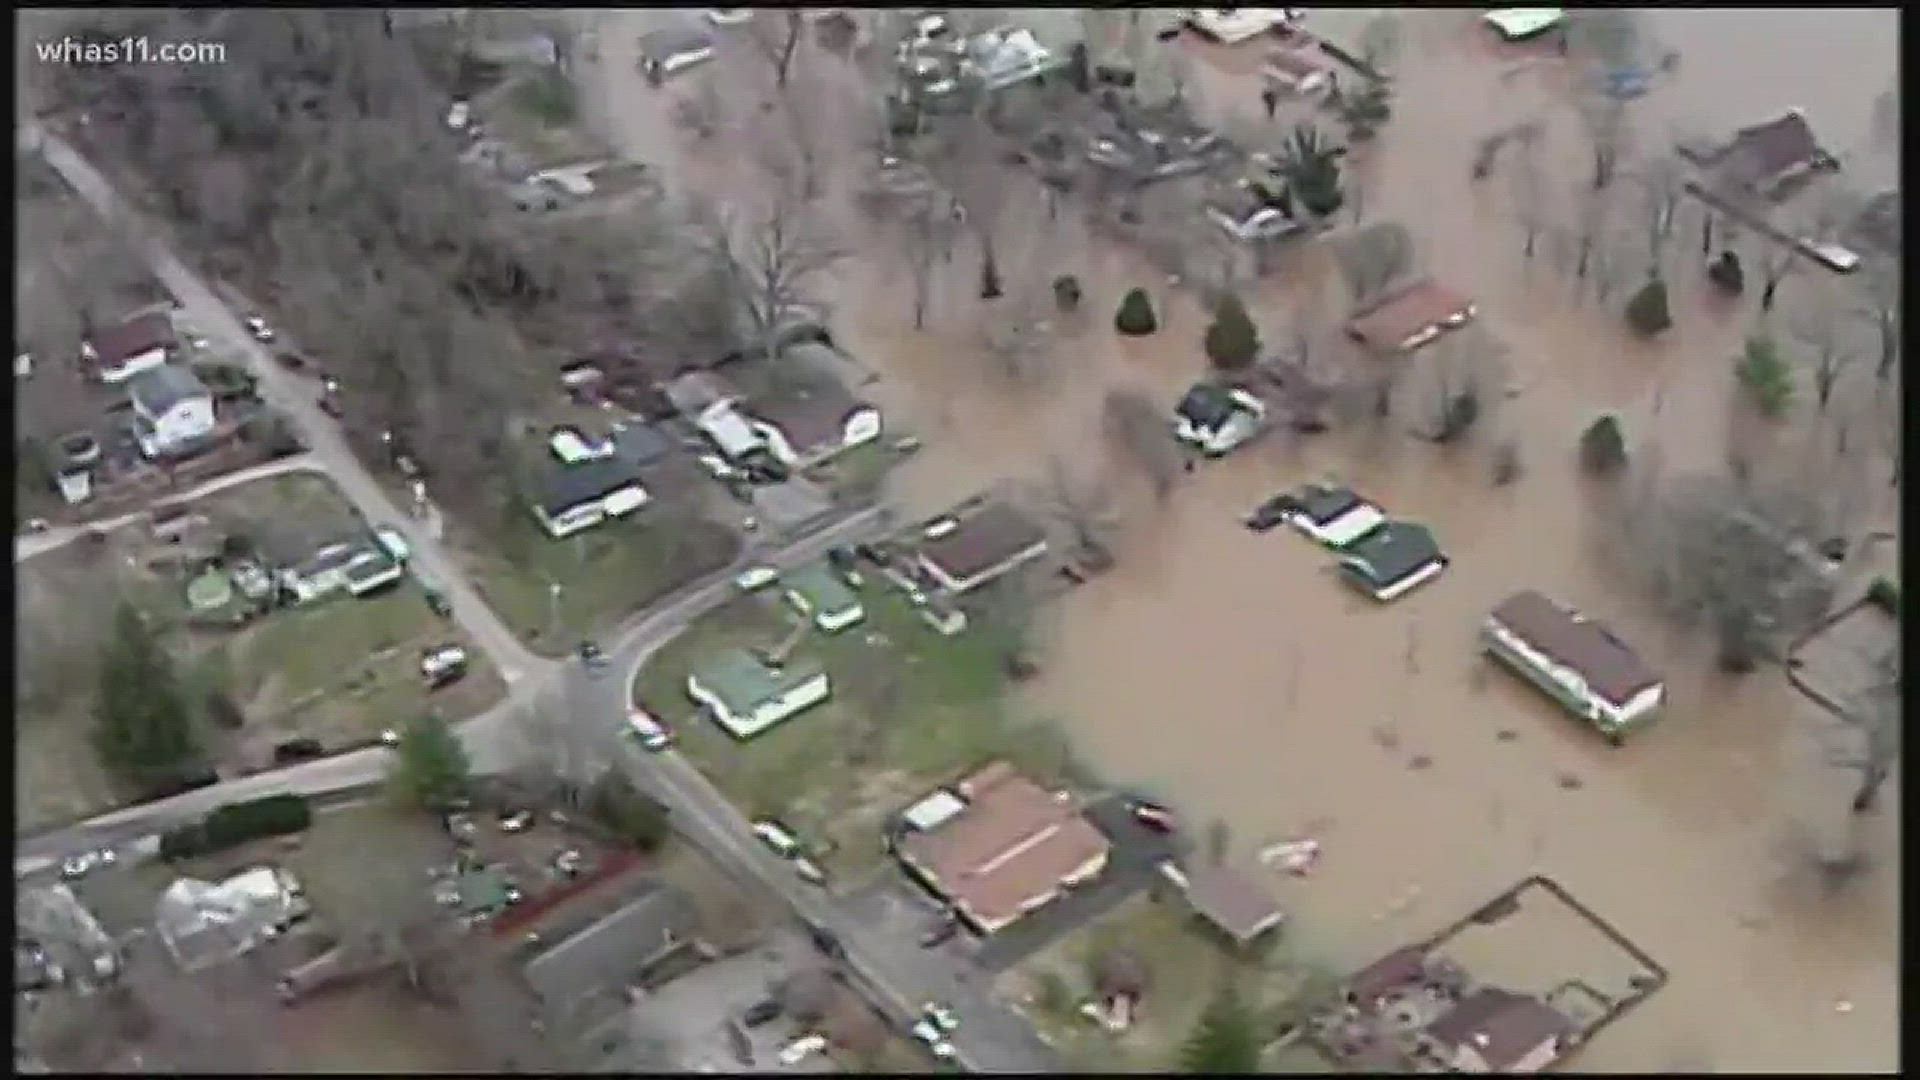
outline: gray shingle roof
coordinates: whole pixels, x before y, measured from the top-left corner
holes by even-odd
[[[153,416],[160,416],[182,401],[210,395],[207,387],[189,367],[169,363],[160,365],[141,372],[129,381],[129,395],[137,406]]]
[[[555,465],[545,476],[536,500],[542,512],[550,517],[640,481],[640,474],[635,462],[617,454],[609,457],[590,460],[570,465]]]
[[[1425,526],[1404,522],[1389,522],[1369,536],[1352,545],[1344,562],[1350,569],[1365,576],[1376,586],[1384,587],[1400,580],[1438,557],[1441,552],[1431,532]]]

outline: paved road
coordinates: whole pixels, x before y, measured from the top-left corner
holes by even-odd
[[[221,804],[283,792],[321,794],[378,782],[384,775],[389,752],[382,748],[369,748],[217,784],[171,798],[107,813],[71,827],[16,841],[16,876],[36,872],[65,855],[102,846],[115,846],[196,818]],[[746,552],[735,566],[693,584],[640,615],[614,635],[609,656],[630,665],[733,595],[732,576],[751,561],[786,569],[820,558],[828,548],[877,536],[892,522],[886,508],[871,508],[844,516],[771,552]],[[522,743],[512,715],[549,681],[543,678],[517,685],[501,705],[462,722],[458,729],[478,772],[497,772],[516,760]],[[625,714],[625,701],[607,702],[580,721],[617,724]],[[596,688],[619,684],[618,698],[625,698],[625,682],[607,678],[590,680]],[[577,665],[552,665],[550,677],[579,672]]]
[[[415,567],[438,582],[452,604],[454,618],[488,656],[510,685],[553,664],[527,650],[482,599],[435,538],[410,527],[411,521],[347,447],[337,426],[319,410],[317,400],[297,378],[272,361],[269,352],[246,333],[239,319],[201,277],[158,240],[158,232],[122,201],[102,174],[56,135],[30,121],[22,124],[21,142],[39,147],[49,165],[109,223],[120,225],[201,333],[234,349],[258,378],[263,399],[289,414],[311,449],[310,454],[370,524],[394,526],[407,535]]]
[[[738,877],[759,882],[783,897],[807,924],[840,940],[848,966],[897,1023],[905,1028],[928,1000],[951,1006],[962,1023],[952,1039],[962,1065],[974,1072],[1052,1072],[1057,1064],[1051,1049],[1040,1040],[1027,1020],[995,999],[984,975],[967,981],[968,965],[920,947],[916,938],[875,927],[828,893],[799,879],[790,864],[773,856],[754,837],[739,810],[678,751],[649,754],[628,743],[624,762],[642,787],[668,805],[677,828]],[[624,679],[590,679],[581,698],[598,702],[588,713],[623,715],[633,679],[650,656],[686,625],[669,619],[661,633],[632,641],[620,656]]]
[[[111,531],[142,520],[155,508],[194,501],[225,489],[259,479],[296,471],[325,471],[322,465],[311,456],[305,453],[267,462],[221,475],[185,492],[154,500],[147,508],[116,516],[54,528],[40,533],[16,536],[14,543],[14,562],[18,563],[61,547],[92,531]]]

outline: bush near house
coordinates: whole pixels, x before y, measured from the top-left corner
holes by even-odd
[[[1661,332],[1673,326],[1665,282],[1657,279],[1648,282],[1630,299],[1625,309],[1625,317],[1630,327],[1639,333],[1650,336]]]
[[[1736,363],[1735,371],[1736,377],[1752,398],[1756,406],[1764,416],[1777,418],[1785,413],[1791,402],[1794,392],[1793,372],[1776,345],[1769,337],[1757,336],[1748,340],[1742,355]]]
[[[1052,285],[1053,292],[1057,307],[1063,312],[1070,312],[1078,308],[1082,298],[1082,288],[1076,276],[1069,274],[1064,274],[1055,278]]]
[[[1897,618],[1899,614],[1899,590],[1897,584],[1889,578],[1882,577],[1874,579],[1867,592],[1867,599],[1890,615]]]
[[[1144,336],[1156,332],[1158,328],[1157,317],[1145,289],[1135,287],[1125,295],[1116,315],[1115,328],[1118,333],[1129,336]]]
[[[195,857],[227,849],[255,839],[299,832],[308,828],[312,821],[311,807],[304,795],[282,794],[219,807],[199,821],[170,830],[161,836],[160,851],[162,859],[175,860]]]
[[[1215,366],[1225,371],[1240,371],[1251,365],[1258,355],[1260,342],[1256,328],[1239,298],[1230,293],[1222,298],[1215,311],[1215,317],[1205,333],[1203,344],[1206,355]]]
[[[1580,451],[1582,467],[1589,475],[1605,477],[1618,474],[1627,465],[1627,451],[1623,433],[1618,418],[1610,414],[1598,417],[1580,437]]]

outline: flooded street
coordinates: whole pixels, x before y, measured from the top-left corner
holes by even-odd
[[[1774,666],[1736,682],[1714,673],[1706,641],[1669,632],[1594,557],[1609,532],[1575,467],[1577,435],[1600,412],[1620,414],[1638,467],[1657,456],[1664,472],[1725,468],[1730,440],[1730,362],[1753,323],[1752,298],[1731,311],[1703,294],[1692,206],[1668,254],[1676,327],[1651,345],[1632,340],[1618,316],[1628,285],[1603,306],[1578,299],[1546,253],[1527,263],[1501,175],[1476,186],[1467,178],[1477,138],[1530,117],[1547,124],[1544,163],[1559,202],[1579,183],[1584,151],[1548,48],[1500,54],[1463,11],[1408,15],[1392,122],[1356,164],[1370,177],[1365,220],[1404,222],[1426,272],[1477,300],[1480,326],[1505,346],[1511,391],[1469,445],[1442,450],[1397,431],[1383,440],[1352,426],[1299,445],[1279,436],[1198,469],[1162,508],[1131,499],[1119,567],[1058,604],[1045,672],[1031,692],[1034,711],[1059,718],[1100,773],[1164,793],[1196,821],[1227,821],[1239,855],[1303,833],[1321,839],[1327,856],[1311,880],[1275,879],[1300,949],[1343,970],[1432,931],[1531,871],[1554,876],[1673,971],[1673,982],[1575,1059],[1584,1070],[1889,1070],[1896,1064],[1895,821],[1870,820],[1882,866],[1856,895],[1824,899],[1806,883],[1794,853],[1811,820],[1830,825],[1847,798],[1812,764],[1801,702]],[[1017,387],[981,359],[976,254],[963,247],[941,277],[927,333],[911,329],[911,277],[878,228],[842,221],[855,251],[835,286],[835,333],[883,378],[870,389],[896,425],[927,435],[928,447],[896,480],[913,509],[932,510],[996,480],[1039,476],[1051,456],[1084,470],[1104,459],[1098,403],[1111,386],[1138,386],[1169,406],[1204,369],[1199,308],[1123,251],[1023,201],[1003,231],[1010,297],[1070,270],[1086,285],[1087,326],[1065,330],[1043,381]],[[1801,106],[1824,144],[1844,156],[1865,143],[1873,101],[1894,79],[1898,24],[1891,10],[1649,11],[1656,34],[1683,58],[1670,83],[1630,108],[1642,147],[1687,130],[1721,134]],[[1617,751],[1479,656],[1474,634],[1493,603],[1534,586],[1603,616],[1669,676],[1667,716]],[[1454,561],[1439,580],[1384,608],[1339,584],[1326,554],[1289,532],[1252,534],[1238,517],[1278,489],[1335,473],[1398,517],[1429,524]],[[664,102],[632,73],[632,39],[652,13],[608,12],[599,42],[602,109],[622,150],[746,203],[747,168],[679,154]],[[1309,252],[1246,294],[1257,323],[1280,328],[1303,293],[1340,291]],[[1161,333],[1122,345],[1110,325],[1122,291],[1147,284],[1162,307]],[[1217,108],[1254,95],[1238,77],[1201,63],[1201,99]],[[1510,487],[1490,483],[1488,447],[1508,438],[1527,469]],[[1892,527],[1885,479],[1871,486],[1882,528]],[[1792,458],[1806,435],[1787,433],[1776,453]]]

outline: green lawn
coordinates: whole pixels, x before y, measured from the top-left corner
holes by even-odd
[[[654,506],[561,540],[548,538],[528,514],[520,513],[497,522],[486,543],[464,545],[481,594],[518,637],[534,651],[546,656],[563,656],[582,638],[612,629],[626,617],[692,581],[729,566],[739,550],[738,538],[722,525]],[[561,586],[557,605],[550,594],[553,583]]]
[[[883,857],[877,833],[883,819],[933,786],[993,757],[1007,757],[1037,776],[1058,781],[1071,767],[1064,742],[1051,725],[1017,719],[1006,705],[1003,650],[990,632],[974,629],[948,639],[926,627],[902,596],[870,583],[862,592],[866,621],[832,636],[809,629],[794,652],[823,662],[833,683],[831,699],[742,744],[697,710],[684,693],[685,675],[701,658],[729,645],[774,646],[787,637],[799,618],[786,608],[775,586],[758,595],[740,598],[702,621],[658,654],[636,681],[636,697],[673,724],[688,757],[750,815],[779,815],[822,849],[831,869],[844,876],[869,869]]]

